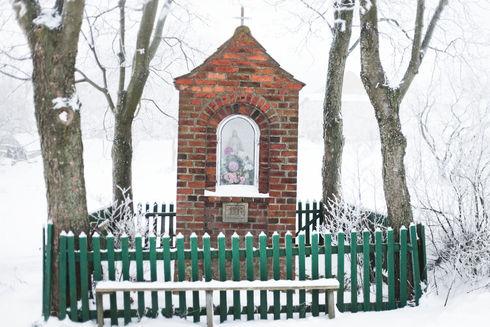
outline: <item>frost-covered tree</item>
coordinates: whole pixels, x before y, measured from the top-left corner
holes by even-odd
[[[413,221],[413,217],[409,192],[407,186],[404,161],[406,149],[406,139],[402,132],[400,117],[400,107],[403,99],[418,72],[423,59],[428,49],[435,30],[442,13],[449,0],[439,0],[426,29],[424,29],[425,9],[425,0],[417,0],[415,19],[411,41],[411,50],[410,59],[404,75],[398,86],[391,83],[383,67],[380,56],[380,47],[378,23],[378,0],[360,0],[361,35],[360,39],[361,59],[361,78],[371,103],[374,108],[378,124],[381,142],[381,148],[383,163],[383,183],[389,221],[396,231],[403,225],[407,225]]]
[[[56,0],[53,8],[42,8],[38,0],[13,0],[12,4],[19,24],[26,36],[31,53],[33,69],[32,75],[35,115],[40,139],[44,168],[44,174],[47,191],[48,217],[53,223],[56,236],[63,230],[71,230],[77,234],[83,231],[88,231],[88,221],[83,163],[83,151],[80,121],[80,104],[75,87],[75,64],[78,47],[78,42],[83,16],[85,1]],[[53,260],[52,296],[55,312],[57,307],[58,285],[56,260]],[[58,237],[54,237],[53,253],[57,253]]]
[[[355,46],[357,42],[350,49],[350,42],[352,31],[353,13],[355,4],[355,0],[335,0],[333,3],[335,23],[331,29],[333,37],[330,48],[327,74],[327,78],[323,108],[323,126],[324,152],[322,170],[322,199],[323,203],[328,205],[330,201],[335,200],[341,196],[340,191],[342,158],[343,146],[344,142],[343,138],[342,101],[342,93],[345,68],[348,56]]]
[[[116,95],[112,94],[108,74],[108,68],[102,61],[96,45],[96,37],[94,33],[94,20],[101,16],[104,12],[96,16],[93,20],[87,18],[89,31],[86,37],[95,62],[101,73],[101,82],[97,82],[81,69],[77,70],[83,77],[76,82],[87,82],[104,95],[108,106],[114,116],[114,129],[112,149],[112,171],[113,199],[116,206],[125,202],[126,197],[132,198],[132,160],[133,156],[132,135],[132,127],[134,119],[141,101],[144,89],[150,74],[150,65],[155,56],[163,38],[162,35],[166,20],[171,8],[172,0],[163,0],[161,6],[159,0],[141,1],[142,6],[136,38],[135,50],[132,58],[128,55],[126,42],[127,26],[126,0],[119,0],[116,6],[105,11],[107,13],[117,9],[119,13],[118,23],[114,37],[117,41],[118,74]],[[123,194],[123,189],[128,194]],[[132,209],[132,201],[129,205]]]

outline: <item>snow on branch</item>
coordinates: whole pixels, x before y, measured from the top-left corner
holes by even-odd
[[[33,21],[34,24],[40,26],[44,26],[50,30],[54,30],[60,28],[62,24],[62,17],[56,8],[46,8],[41,10],[41,12]]]

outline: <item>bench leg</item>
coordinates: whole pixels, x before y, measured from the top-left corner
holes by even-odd
[[[97,319],[98,327],[103,327],[104,323],[103,310],[103,294],[101,293],[96,293],[96,303],[97,315]]]
[[[213,291],[206,291],[206,304],[207,322],[207,326],[209,327],[213,327]]]
[[[335,307],[334,292],[332,291],[327,291],[328,303],[328,315],[329,319],[331,319],[335,318]]]

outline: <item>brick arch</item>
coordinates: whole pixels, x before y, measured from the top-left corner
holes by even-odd
[[[217,111],[223,107],[235,104],[247,104],[254,107],[266,116],[271,123],[279,121],[279,116],[274,104],[272,104],[263,97],[262,96],[250,93],[232,93],[234,94],[225,93],[217,96],[209,101],[205,108],[201,112],[198,119],[202,124],[206,123],[210,118],[214,116]]]
[[[259,192],[263,193],[267,193],[269,189],[269,159],[270,137],[270,122],[268,117],[258,108],[248,103],[232,103],[234,104],[225,105],[214,111],[212,116],[210,116],[205,124],[206,128],[206,181],[206,189],[214,191],[216,184],[217,127],[222,120],[231,115],[241,114],[250,118],[258,125],[260,132],[259,161],[259,172],[258,179],[259,187]]]

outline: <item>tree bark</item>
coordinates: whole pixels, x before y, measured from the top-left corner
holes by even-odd
[[[38,2],[33,0],[18,0],[13,2],[19,24],[26,35],[32,55],[33,70],[32,74],[35,116],[41,145],[48,210],[48,218],[53,222],[54,230],[52,280],[52,312],[56,313],[58,309],[58,281],[57,270],[58,236],[62,230],[70,230],[76,235],[89,230],[84,175],[82,136],[80,121],[79,101],[76,93],[74,76],[79,34],[83,15],[84,1],[67,1],[63,3],[59,1],[56,9],[62,18],[62,22],[58,28],[51,29],[42,25],[37,25],[32,21],[42,13]]]
[[[404,225],[406,226],[413,221],[410,196],[407,185],[404,161],[407,143],[401,129],[401,124],[399,114],[399,104],[396,99],[385,98],[381,100],[381,109],[375,105],[375,110],[379,128],[383,166],[382,171],[384,192],[387,205],[389,224],[395,231],[399,231],[400,227]],[[385,116],[386,111],[389,115]]]
[[[323,108],[323,114],[324,120],[323,124],[324,134],[324,151],[322,171],[322,201],[327,206],[330,200],[340,197],[342,154],[344,142],[343,133],[343,123],[341,110],[342,106],[342,94],[344,73],[349,50],[349,45],[352,32],[353,9],[355,2],[354,0],[337,0],[334,4],[334,16],[336,22],[333,29],[333,39],[330,50],[324,103]]]
[[[113,190],[114,204],[117,206],[125,202],[127,198],[132,199],[132,157],[133,153],[132,142],[132,120],[126,121],[128,119],[120,118],[120,113],[115,115],[115,120],[114,135],[112,147],[112,164]],[[113,217],[117,219],[121,217]]]

